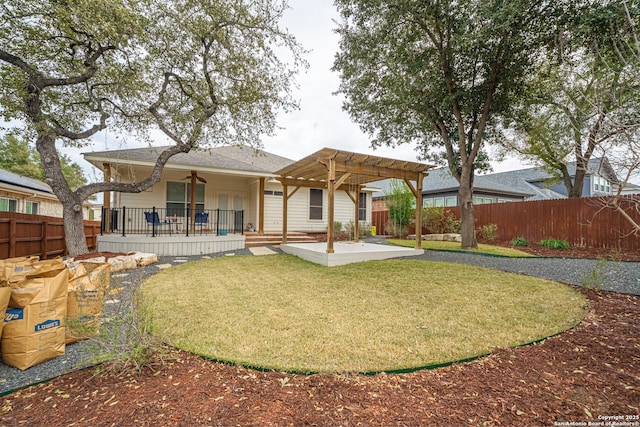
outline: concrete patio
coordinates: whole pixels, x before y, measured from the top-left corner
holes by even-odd
[[[402,257],[424,255],[424,250],[389,245],[359,242],[341,242],[334,242],[334,253],[326,253],[327,244],[323,242],[319,243],[299,243],[283,244],[279,247],[283,252],[297,256],[308,261],[331,267],[341,265],[364,261],[388,259]]]

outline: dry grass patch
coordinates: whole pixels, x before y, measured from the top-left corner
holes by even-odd
[[[211,358],[262,368],[303,372],[365,372],[402,370],[449,362],[487,353],[498,347],[508,347],[530,342],[570,328],[583,318],[587,304],[585,298],[567,286],[550,281],[464,265],[406,260],[373,261],[328,268],[286,254],[263,257],[229,257],[193,262],[166,270],[148,279],[141,290],[145,306],[153,313],[151,330],[176,347]]]

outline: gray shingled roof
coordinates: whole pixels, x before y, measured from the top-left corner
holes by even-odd
[[[272,173],[294,162],[294,161],[268,152],[241,145],[222,146],[205,149],[194,150],[188,153],[180,153],[174,156],[167,162],[168,167],[173,165],[254,172]],[[130,149],[83,153],[86,160],[101,168],[103,159],[107,159],[114,163],[138,162],[154,164],[159,155],[166,147],[146,147]]]
[[[438,168],[430,171],[428,176],[423,181],[423,194],[432,194],[459,190],[459,183],[450,174],[449,170],[445,168]],[[500,194],[507,196],[526,197],[533,195],[533,191],[521,191],[510,186],[504,185],[486,176],[477,175],[474,180],[474,190]],[[374,193],[372,197],[383,197],[390,189],[390,180],[376,182],[376,187],[380,187],[382,191]]]
[[[43,182],[35,179],[23,176],[1,169],[0,170],[0,182],[9,184],[27,189],[40,191],[45,193],[54,194],[50,186]]]
[[[476,175],[474,182],[474,190],[506,195],[525,197],[529,200],[553,199],[566,198],[566,196],[547,188],[541,188],[532,184],[546,181],[554,178],[551,174],[540,168],[534,167],[524,169],[484,175]],[[434,194],[459,190],[459,184],[450,174],[448,168],[439,168],[430,171],[423,183],[423,194]],[[592,158],[589,162],[587,168],[588,174],[597,174],[604,176],[613,181],[617,181],[613,170],[606,159]],[[389,180],[379,182],[376,186],[380,187],[383,191],[374,193],[373,197],[382,197],[390,188]],[[574,177],[577,165],[573,162],[567,165],[569,173]]]

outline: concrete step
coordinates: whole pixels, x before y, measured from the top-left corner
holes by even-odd
[[[253,247],[268,246],[279,246],[282,242],[282,233],[274,232],[265,232],[263,235],[256,232],[247,232],[245,235],[245,247],[249,248]],[[287,241],[290,243],[313,243],[318,241],[304,233],[296,232],[287,232]]]

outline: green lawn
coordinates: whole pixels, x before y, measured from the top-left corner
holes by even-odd
[[[533,255],[515,249],[489,245],[483,244],[479,244],[477,249],[461,249],[461,244],[457,242],[433,241],[422,241],[422,248],[428,250],[454,251],[463,252],[467,252],[487,255],[507,257],[533,257]],[[415,247],[415,240],[388,239],[388,242],[398,246]]]
[[[141,287],[142,307],[149,316],[152,332],[178,348],[215,359],[261,368],[300,372],[367,372],[405,370],[450,362],[484,354],[494,349],[528,343],[562,331],[577,324],[585,314],[587,302],[583,296],[569,287],[555,282],[464,265],[413,260],[373,261],[328,268],[288,255],[225,257],[188,263],[165,270],[149,278]]]

